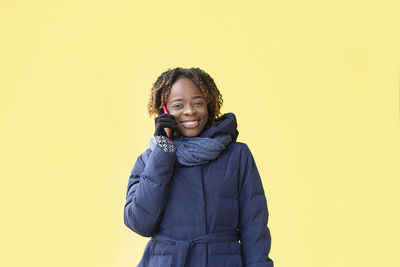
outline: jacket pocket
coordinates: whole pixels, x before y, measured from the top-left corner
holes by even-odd
[[[230,267],[243,267],[242,258],[240,254],[210,254],[209,257],[208,262],[208,266],[213,267],[229,266]]]
[[[145,267],[172,267],[172,255],[149,255],[149,257],[147,263]]]
[[[152,239],[150,239],[146,246],[146,247],[144,251],[143,256],[137,267],[172,267],[173,265],[173,255],[168,253],[164,254],[166,252],[157,247],[157,241]]]
[[[226,243],[209,244],[208,259],[208,267],[219,267],[223,266],[236,267],[242,267],[244,266],[242,257],[241,246],[238,242],[224,242]]]

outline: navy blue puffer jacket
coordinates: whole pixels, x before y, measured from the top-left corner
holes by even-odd
[[[236,141],[238,135],[236,118],[233,113],[225,114],[211,126],[202,132],[201,137],[212,137],[220,133],[230,133],[234,139],[219,155],[216,159],[205,164],[189,167],[177,164],[176,156],[165,152],[157,146],[153,151],[147,150],[139,156],[133,168],[129,179],[124,210],[124,223],[132,230],[142,236],[151,236],[138,267],[224,267],[273,267],[273,262],[269,257],[271,238],[267,225],[268,215],[267,205],[261,180],[255,162],[247,145]]]

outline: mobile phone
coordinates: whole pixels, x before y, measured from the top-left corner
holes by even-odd
[[[165,131],[169,139],[172,140],[172,130],[169,128],[164,128]],[[162,108],[164,114],[169,114],[169,113],[165,105],[163,105]]]

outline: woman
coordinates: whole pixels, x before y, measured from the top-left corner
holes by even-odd
[[[154,84],[148,107],[150,115],[158,115],[155,119],[155,132],[148,149],[138,158],[132,170],[128,184],[124,214],[124,222],[132,230],[142,236],[152,237],[148,243],[138,266],[143,267],[173,266],[178,267],[198,266],[263,267],[273,267],[273,262],[269,257],[271,238],[267,225],[268,215],[267,205],[261,180],[251,153],[247,145],[236,141],[238,135],[236,118],[232,112],[220,116],[222,97],[212,78],[199,68],[176,68],[162,73]],[[167,136],[166,127],[174,132],[171,141]],[[170,114],[162,114],[161,109],[164,104]]]

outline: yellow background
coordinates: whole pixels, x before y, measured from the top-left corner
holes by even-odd
[[[224,98],[224,112],[236,112],[239,126],[239,140],[248,144],[254,155],[262,177],[270,214],[269,226],[272,234],[271,257],[278,267],[400,266],[399,162],[400,152],[399,86],[400,82],[400,1],[319,1],[138,1],[116,0],[11,1],[1,0],[0,5],[0,126],[1,176],[0,266],[61,267],[136,267],[148,239],[133,233],[123,224],[123,209],[128,178],[137,156],[144,151],[154,130],[154,122],[145,111],[151,86],[161,72],[174,67],[201,67],[213,77]]]

